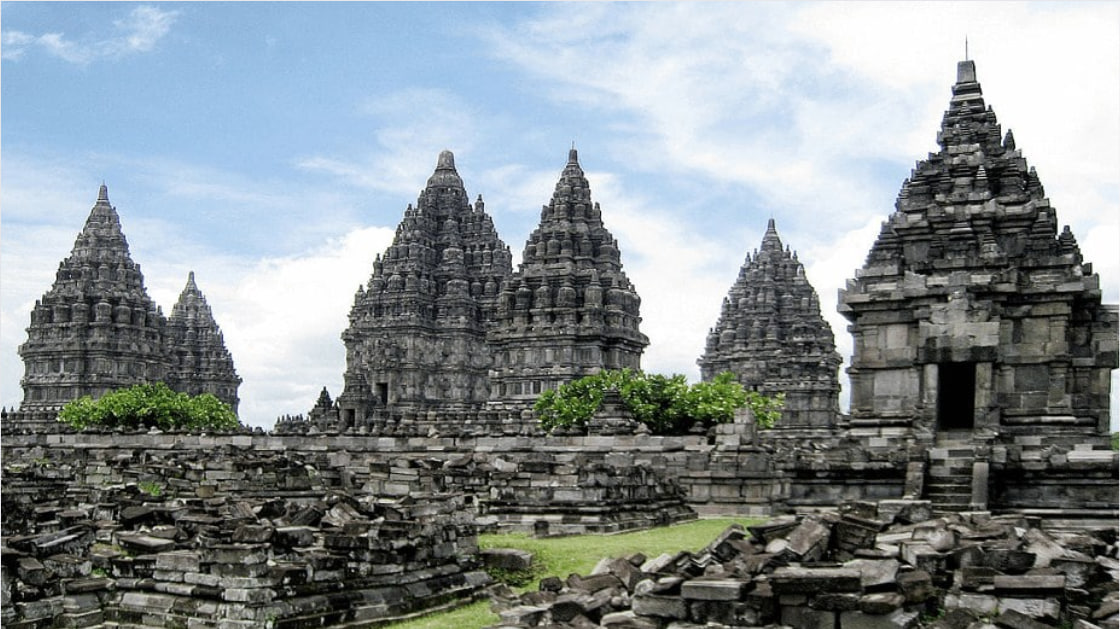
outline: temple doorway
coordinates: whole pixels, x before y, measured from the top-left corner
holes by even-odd
[[[938,431],[972,430],[974,424],[976,389],[976,363],[943,363],[938,366],[937,417]]]

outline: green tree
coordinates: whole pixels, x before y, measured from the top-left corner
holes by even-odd
[[[784,396],[768,397],[753,391],[745,391],[731,373],[721,373],[711,381],[689,385],[684,375],[645,374],[639,371],[624,369],[616,371],[605,371],[578,379],[542,394],[534,406],[542,427],[549,432],[562,428],[583,429],[598,410],[607,391],[617,391],[627,409],[637,421],[647,425],[654,434],[686,434],[696,426],[709,427],[714,424],[732,422],[737,409],[749,406],[760,427],[770,428],[780,415]]]
[[[92,427],[109,428],[158,428],[162,430],[225,430],[237,428],[240,424],[230,407],[211,394],[206,393],[193,397],[170,389],[164,382],[149,384],[141,384],[108,393],[95,401],[88,395],[68,403],[60,412],[59,420],[79,430]]]

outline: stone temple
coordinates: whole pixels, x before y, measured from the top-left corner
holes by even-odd
[[[894,212],[884,224],[863,268],[841,293],[840,310],[850,320],[853,337],[851,425],[873,427],[901,426],[924,438],[951,431],[979,441],[1000,437],[1045,434],[1049,441],[1070,442],[1107,434],[1110,370],[1117,367],[1117,307],[1101,305],[1100,279],[1083,259],[1068,225],[1058,232],[1058,220],[1036,173],[1016,147],[1011,131],[1003,134],[993,111],[984,104],[973,61],[960,62],[949,110],[945,113],[938,137],[941,150],[918,163],[903,185]]]
[[[106,185],[101,186],[97,200],[69,256],[60,263],[53,287],[38,300],[32,312],[27,341],[18,349],[25,365],[21,411],[52,411],[81,396],[99,397],[112,390],[146,382],[163,381],[176,390],[192,394],[211,393],[237,410],[240,380],[208,304],[195,283],[193,271],[169,319],[147,294],[139,265],[132,261],[116,209],[110,204]]]
[[[640,368],[640,357],[649,340],[639,329],[640,297],[623,271],[618,244],[603,223],[599,203],[592,203],[589,185],[573,147],[549,204],[543,208],[539,227],[529,236],[518,271],[503,284],[489,341],[493,359],[490,373],[492,402],[511,400],[531,404],[543,390],[554,389],[562,384],[604,369]]]
[[[718,322],[709,332],[704,354],[699,361],[702,379],[710,380],[723,371],[734,373],[745,388],[771,396],[785,393],[785,405],[775,431],[826,434],[834,427],[840,415],[838,401],[840,388],[838,374],[841,358],[835,349],[835,340],[831,328],[821,315],[817,293],[807,280],[803,265],[788,247],[783,248],[774,220],[770,219],[760,248],[748,256],[723,304]]]
[[[512,265],[509,249],[499,237],[480,197],[472,206],[449,150],[443,152],[415,207],[409,205],[388,250],[374,260],[372,278],[356,294],[348,328],[343,334],[347,359],[343,391],[338,400],[342,420],[351,423],[366,416],[374,408],[450,409],[483,404],[490,396],[487,333],[493,319],[502,282],[510,276]]]
[[[408,206],[389,250],[376,258],[369,284],[359,288],[343,338],[348,353],[344,389],[337,402],[339,419],[348,426],[365,419],[374,409],[450,412],[499,408],[524,409],[544,390],[603,369],[637,368],[648,340],[638,329],[640,300],[622,269],[617,242],[603,224],[599,206],[591,201],[589,185],[573,148],[550,203],[543,208],[540,226],[529,237],[518,272],[512,273],[511,256],[479,199],[471,205],[450,151],[443,152],[415,207]],[[320,397],[315,416],[330,416]]]

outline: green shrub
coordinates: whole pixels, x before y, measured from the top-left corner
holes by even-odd
[[[689,385],[684,375],[667,376],[625,369],[616,371],[604,371],[572,381],[554,390],[545,391],[533,405],[543,429],[550,432],[563,428],[583,429],[601,406],[605,393],[616,390],[627,409],[636,420],[648,426],[653,434],[686,434],[698,426],[705,428],[715,424],[732,422],[737,409],[749,407],[760,427],[771,428],[780,415],[784,394],[771,398],[754,391],[746,391],[730,372],[721,373],[711,381]]]
[[[68,403],[60,412],[59,420],[79,430],[92,427],[137,429],[142,428],[157,428],[163,430],[226,430],[236,428],[240,425],[236,416],[229,406],[211,394],[202,394],[194,397],[171,390],[165,383],[142,384],[108,393],[95,401],[88,395]]]

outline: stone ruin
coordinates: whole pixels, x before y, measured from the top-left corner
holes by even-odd
[[[0,410],[4,463],[4,626],[131,624],[135,626],[367,625],[478,594],[486,581],[476,565],[474,533],[479,528],[553,534],[618,531],[707,515],[802,514],[782,525],[799,534],[729,533],[705,555],[681,555],[670,565],[613,561],[602,574],[550,583],[515,624],[551,621],[683,629],[702,622],[823,626],[914,626],[933,599],[949,609],[941,628],[973,625],[953,608],[982,609],[998,626],[1115,626],[1115,599],[1098,597],[1100,567],[1115,580],[1118,457],[1108,442],[1109,375],[1118,362],[1116,306],[1102,304],[1098,280],[1067,227],[1063,232],[1035,174],[983,101],[972,62],[962,62],[939,136],[941,149],[916,165],[865,264],[840,295],[854,338],[851,414],[838,413],[835,342],[796,255],[783,247],[773,222],[732,288],[700,361],[705,378],[729,368],[749,387],[788,394],[783,428],[761,431],[746,414],[703,435],[660,437],[642,433],[621,413],[596,418],[592,433],[543,435],[526,409],[540,390],[599,369],[641,365],[640,303],[573,150],[516,273],[480,198],[472,205],[447,152],[356,297],[346,332],[345,389],[336,401],[324,388],[308,416],[285,417],[273,430],[224,434],[73,433],[53,420],[67,400],[159,377],[190,392],[209,391],[235,404],[239,378],[193,275],[168,320],[147,296],[105,188],[51,289],[36,305],[21,353],[27,370],[20,411]],[[890,559],[899,563],[897,583],[866,584],[842,563]],[[901,500],[933,512],[904,524],[883,507]],[[832,515],[813,515],[850,500],[879,503]],[[1044,558],[1032,547],[1052,542],[1075,554]],[[1018,557],[1019,566],[991,565],[988,556]],[[1069,535],[1060,528],[1113,532]]]
[[[553,629],[719,629],[741,627],[900,629],[927,627],[942,629],[1039,629],[1058,626],[1084,628],[1120,626],[1120,575],[1116,529],[1056,532],[1041,529],[1038,520],[1017,515],[996,516],[988,512],[966,512],[934,518],[929,501],[898,500],[847,504],[838,511],[799,516],[786,516],[744,528],[734,524],[703,549],[651,557],[603,558],[589,575],[542,578],[538,590],[519,596],[500,585],[491,605],[503,621],[492,629],[547,627]]]
[[[311,458],[227,446],[152,454],[139,450],[124,451],[109,458],[85,460],[79,455],[56,460],[50,450],[27,466],[4,467],[2,577],[4,627],[190,627],[237,628],[332,626],[368,627],[480,596],[490,579],[480,568],[475,526],[466,494],[415,494],[393,498],[358,493],[332,483],[326,466],[317,467]]]

